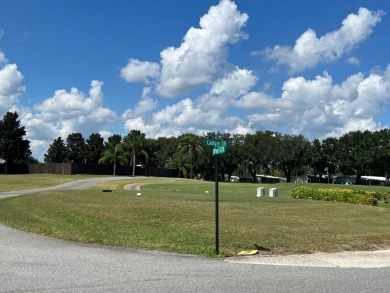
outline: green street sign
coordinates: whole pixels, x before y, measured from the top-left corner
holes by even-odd
[[[204,146],[211,146],[215,148],[218,147],[222,146],[226,148],[228,147],[229,143],[227,140],[225,140],[214,138],[205,138],[204,141]]]
[[[205,138],[204,141],[204,146],[212,146],[213,148],[212,155],[214,156],[215,160],[215,212],[216,240],[215,245],[216,243],[216,253],[218,256],[219,252],[219,200],[218,175],[219,177],[218,168],[218,162],[219,156],[217,155],[224,154],[229,144],[228,140],[224,140],[215,138]]]
[[[224,146],[220,146],[218,147],[214,147],[213,150],[213,156],[215,155],[224,154],[226,151],[226,147]]]

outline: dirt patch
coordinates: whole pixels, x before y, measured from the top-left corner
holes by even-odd
[[[138,183],[134,183],[132,184],[128,184],[124,186],[124,190],[140,190],[140,187],[145,184]]]

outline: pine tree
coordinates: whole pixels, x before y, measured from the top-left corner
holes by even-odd
[[[86,162],[96,164],[103,155],[104,151],[104,140],[99,133],[92,133],[86,141]]]
[[[6,164],[5,169],[5,173],[7,173],[9,165],[18,160],[22,160],[31,155],[30,146],[30,141],[22,138],[26,135],[26,131],[24,126],[20,126],[20,122],[18,119],[19,115],[15,112],[7,112],[3,119],[4,120],[0,120],[0,159],[4,160]]]
[[[64,142],[61,137],[58,137],[58,138],[54,140],[52,144],[49,147],[49,148],[44,156],[45,158],[45,162],[56,163],[61,163],[65,161],[66,159],[67,153],[67,149]]]
[[[86,146],[85,141],[81,133],[71,133],[67,138],[67,145],[66,143],[68,160],[73,163],[84,163],[86,160]]]

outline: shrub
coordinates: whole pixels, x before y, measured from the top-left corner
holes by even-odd
[[[384,203],[388,203],[390,198],[390,193],[384,193],[383,196]]]
[[[386,195],[379,192],[374,192],[359,190],[350,189],[334,188],[320,188],[318,189],[302,187],[293,189],[291,194],[293,198],[302,199],[309,199],[326,201],[339,202],[359,204],[377,206],[378,202],[381,198],[385,198]]]

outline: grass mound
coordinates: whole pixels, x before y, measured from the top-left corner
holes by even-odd
[[[0,200],[0,222],[12,227],[22,230],[68,240],[136,248],[213,256],[215,252],[215,208],[214,183],[193,180],[148,178],[144,179],[134,178],[122,181],[116,181],[114,186],[107,183],[84,190],[54,191],[33,194]],[[220,255],[225,256],[234,255],[243,250],[254,248],[254,244],[266,248],[258,253],[271,254],[310,253],[319,251],[328,252],[346,250],[371,250],[390,247],[390,205],[381,203],[377,207],[362,205],[349,205],[326,201],[295,200],[291,196],[292,189],[298,184],[261,184],[267,189],[276,187],[279,191],[279,198],[256,197],[256,190],[259,184],[219,183]],[[124,190],[124,186],[130,183],[146,184],[141,186],[141,190]],[[109,194],[101,191],[106,188],[113,189]],[[384,190],[379,187],[370,190]],[[325,185],[312,185],[321,188]],[[139,191],[142,195],[136,196]]]

